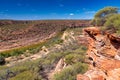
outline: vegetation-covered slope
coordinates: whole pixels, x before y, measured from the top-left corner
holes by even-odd
[[[45,45],[42,45],[46,47],[39,49],[39,52],[38,52],[34,54],[39,54],[38,56],[42,55],[41,56],[41,58],[38,58],[34,60],[29,59],[22,62],[19,62],[19,60],[22,59],[18,57],[22,55],[20,55],[17,57],[15,58],[18,58],[18,61],[9,66],[6,65],[0,66],[0,78],[1,80],[5,79],[12,80],[47,80],[76,80],[76,75],[79,73],[84,73],[87,69],[88,68],[86,63],[85,62],[85,57],[86,47],[78,45],[78,42],[77,44],[75,36],[77,36],[81,34],[81,28],[78,28],[74,29],[69,29],[66,31],[62,32],[61,36],[59,36],[57,35],[55,39],[54,37],[47,41],[48,42],[43,44]],[[60,71],[60,73],[56,73],[59,71]],[[62,62],[59,61],[63,60],[62,61]],[[5,64],[10,64],[8,63],[7,63]]]
[[[0,45],[1,43],[0,47],[0,51],[3,51],[9,49],[18,47],[23,46],[29,45],[40,41],[44,39],[49,38],[51,36],[52,36],[58,32],[62,31],[63,29],[63,31],[67,28],[80,27],[84,26],[88,26],[89,24],[89,20],[51,20],[35,21],[22,21],[6,20],[1,20],[0,23]]]

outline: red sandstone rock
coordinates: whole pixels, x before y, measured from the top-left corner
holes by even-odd
[[[90,80],[89,77],[88,77],[84,75],[79,74],[78,76],[77,74],[77,80]]]
[[[120,52],[120,38],[116,37],[115,35],[106,33],[103,35],[99,28],[93,27],[88,27],[90,28],[86,28],[83,30],[86,37],[88,41],[88,47],[87,56],[88,56],[90,60],[90,64],[94,65],[92,66],[93,69],[88,71],[83,75],[79,75],[77,76],[77,80],[88,80],[86,79],[91,80],[120,80],[120,58],[119,60]],[[117,57],[117,58],[114,57],[118,56]],[[87,38],[88,37],[90,38]]]

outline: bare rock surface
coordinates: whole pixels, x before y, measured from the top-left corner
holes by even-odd
[[[120,51],[120,38],[117,37],[113,34],[105,33],[103,34],[99,28],[93,27],[88,27],[90,28],[86,28],[83,30],[84,34],[88,41],[88,48],[87,55],[89,60],[89,64],[93,66],[93,67],[84,74],[83,75],[79,74],[77,76],[77,80],[120,80],[120,55],[119,57]]]

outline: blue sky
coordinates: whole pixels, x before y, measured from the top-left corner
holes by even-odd
[[[0,19],[7,19],[24,20],[33,20],[50,19],[92,19],[94,15],[98,10],[107,6],[111,6],[120,7],[120,0],[0,0]]]

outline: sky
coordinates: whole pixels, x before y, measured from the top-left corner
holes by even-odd
[[[120,0],[0,0],[0,19],[5,19],[22,20],[35,20],[52,19],[91,19],[93,18],[95,13],[99,10],[107,6],[111,6],[118,7],[119,9],[120,5]]]

